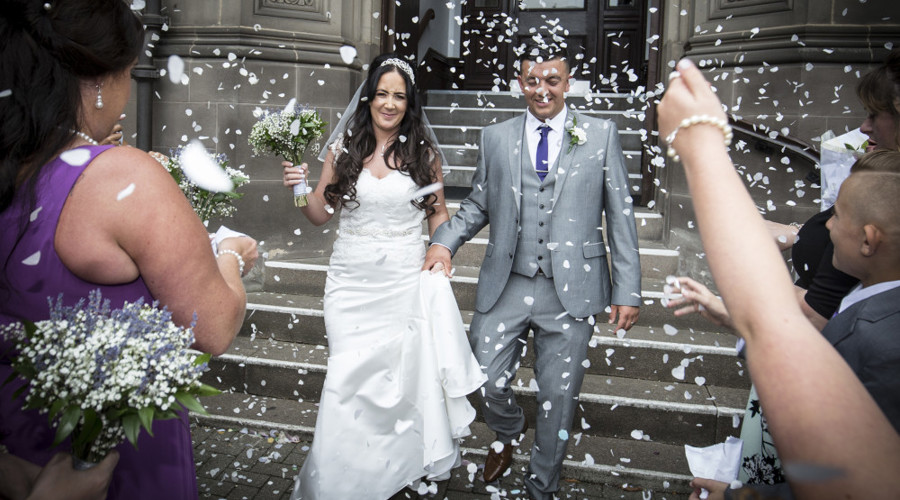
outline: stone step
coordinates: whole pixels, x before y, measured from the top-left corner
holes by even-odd
[[[680,329],[667,323],[661,327],[638,324],[626,333],[618,335],[610,324],[599,322],[588,351],[589,374],[667,382],[693,382],[700,376],[708,385],[746,389],[749,385],[744,361],[736,357],[734,348],[735,338],[731,335],[692,329]],[[268,339],[299,344],[326,345],[321,295],[295,295],[267,292],[253,292],[248,295],[248,316],[239,335],[254,340]],[[533,350],[526,350],[521,366],[533,367]],[[461,314],[467,331],[473,314],[472,310],[462,310]]]
[[[664,221],[662,215],[655,211],[641,207],[636,207],[634,211],[635,222],[639,243],[640,244],[652,242],[659,242],[662,238]],[[446,200],[448,212],[451,217],[456,214],[460,207],[460,200]],[[490,225],[487,225],[473,237],[480,239],[487,239],[489,236]],[[603,220],[603,226],[606,227],[605,214]],[[427,235],[427,226],[424,230]],[[604,230],[604,238],[607,236]]]
[[[749,390],[714,386],[692,382],[661,382],[604,375],[586,374],[582,388],[579,406],[574,417],[573,432],[623,439],[627,438],[637,429],[654,441],[678,445],[688,443],[704,446],[723,441],[727,435],[737,435]],[[319,401],[327,367],[327,346],[320,344],[305,344],[265,338],[241,337],[236,338],[228,352],[210,361],[210,371],[203,376],[204,382],[230,392],[241,392],[261,396],[309,401]],[[518,402],[529,417],[537,414],[536,391],[532,369],[523,365],[518,370],[512,385]],[[474,394],[471,398],[474,406],[476,402]]]
[[[664,279],[666,276],[676,274],[678,270],[679,255],[678,251],[666,249],[662,244],[654,242],[642,242],[639,249],[642,274],[644,278]],[[473,267],[479,267],[483,260],[486,246],[489,241],[485,238],[474,238],[467,243],[460,247],[453,259],[454,266]]]
[[[426,94],[427,106],[438,107],[481,108],[489,109],[506,108],[516,108],[524,110],[526,106],[523,94],[519,91],[505,92],[428,90]],[[643,109],[647,104],[626,93],[595,93],[585,94],[569,93],[566,97],[568,107],[576,109],[617,110],[622,111]]]
[[[451,124],[431,125],[450,165],[476,165],[478,147],[480,140],[480,135],[483,127]],[[621,130],[619,134],[622,149],[638,156],[643,144],[641,132],[636,130]],[[475,150],[475,156],[455,156],[468,149]],[[471,158],[471,162],[462,160],[464,158]]]
[[[749,385],[745,363],[737,357],[734,349],[735,339],[732,335],[689,329],[680,329],[668,324],[661,327],[637,325],[623,335],[617,335],[612,326],[601,322],[596,325],[597,329],[588,350],[589,369],[586,373],[667,382],[693,381],[702,376],[709,385],[746,389]],[[248,316],[240,332],[241,336],[253,339],[268,339],[301,344],[325,344],[325,326],[321,297],[312,295],[294,295],[266,292],[253,292],[248,295]],[[533,367],[533,351],[528,350],[522,361],[522,366]],[[460,311],[467,331],[473,315],[472,311]]]
[[[691,478],[682,446],[660,443],[647,439],[597,437],[583,432],[573,432],[561,473],[562,479],[597,485],[609,485],[609,494],[591,498],[617,498],[625,491],[643,490],[655,493],[667,493],[686,496],[691,490],[688,484]],[[191,414],[198,424],[216,428],[246,428],[263,432],[277,431],[306,440],[312,440],[318,407],[314,402],[258,396],[239,392],[232,392],[202,399],[208,415]],[[481,469],[494,436],[484,423],[477,421],[470,425],[472,434],[462,440],[461,452],[464,463],[462,468],[454,471],[458,479],[472,484],[471,490],[484,494],[477,497],[489,498],[491,494],[481,479]],[[514,461],[511,474],[500,479],[498,486],[507,489],[515,487],[526,468],[535,432],[530,429],[514,452]],[[469,473],[466,466],[469,461],[478,467],[477,473]]]
[[[271,260],[264,263],[264,289],[269,292],[308,295],[319,295],[323,293],[329,257],[311,257],[302,259],[278,261]],[[642,300],[640,325],[658,325],[669,324],[679,329],[690,328],[702,331],[709,329],[709,322],[697,315],[691,315],[679,317],[674,316],[672,310],[663,307],[660,302],[664,295],[663,290],[665,283],[663,279],[642,279]],[[451,284],[458,304],[461,310],[474,310],[475,296],[479,269],[475,267],[455,266]]]
[[[523,111],[520,107],[508,108],[467,108],[447,106],[425,106],[423,110],[432,124],[442,125],[457,124],[467,126],[485,126],[502,122],[521,115]],[[621,131],[642,129],[643,112],[614,110],[585,110],[583,114],[613,121]]]
[[[263,288],[268,291],[283,293],[317,294],[323,291],[329,256],[287,260],[270,260],[265,262]],[[677,252],[660,248],[641,248],[640,254],[642,269],[643,281],[648,286],[642,286],[642,297],[647,301],[661,298],[665,277],[674,273],[677,268]],[[471,242],[462,247],[455,258],[452,284],[460,308],[474,310],[475,289],[477,285],[479,269],[475,263],[480,261],[483,251],[479,254],[474,250],[478,245]],[[464,265],[458,262],[469,259],[469,265]],[[662,318],[668,318],[672,313],[666,313]],[[644,305],[652,305],[646,301]]]
[[[475,170],[475,166],[458,165],[449,165],[443,168],[443,184],[447,187],[470,189]],[[637,199],[642,194],[642,177],[639,171],[640,155],[625,155],[626,167],[629,171],[628,175],[631,194]]]

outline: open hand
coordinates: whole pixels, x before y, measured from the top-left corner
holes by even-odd
[[[676,70],[671,77],[663,98],[657,107],[660,137],[668,137],[684,119],[698,115],[704,115],[725,120],[726,116],[721,103],[708,82],[698,68],[688,59],[683,59],[676,65]],[[680,129],[673,144],[677,149],[687,137],[700,131],[707,132],[708,127],[688,127]]]
[[[665,296],[662,302],[666,308],[678,308],[673,313],[678,317],[697,313],[717,325],[734,329],[730,315],[722,299],[715,295],[704,285],[688,277],[673,277],[667,277],[667,284],[664,289]]]

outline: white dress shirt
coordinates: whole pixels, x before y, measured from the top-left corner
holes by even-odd
[[[553,166],[562,148],[562,142],[564,134],[567,113],[564,107],[557,115],[544,122],[535,117],[530,110],[526,110],[526,117],[525,124],[527,144],[532,165],[535,162],[538,144],[540,140],[541,134],[539,130],[540,126],[544,124],[548,125],[551,129],[548,133],[548,170]]]
[[[878,294],[900,286],[900,280],[896,281],[892,281],[879,283],[864,287],[860,284],[856,285],[844,298],[841,303],[838,310],[838,314],[842,312],[856,303]]]

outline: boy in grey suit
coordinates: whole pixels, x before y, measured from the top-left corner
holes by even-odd
[[[519,81],[529,108],[523,115],[484,129],[471,193],[461,204],[459,212],[435,231],[423,269],[433,269],[439,263],[449,274],[451,254],[490,222],[490,234],[476,292],[476,311],[471,326],[472,349],[489,378],[482,389],[483,415],[499,441],[492,446],[485,463],[484,480],[493,483],[511,465],[513,442],[527,429],[527,421],[510,387],[529,331],[534,331],[535,373],[538,390],[535,441],[525,485],[531,497],[549,500],[558,489],[558,479],[585,370],[588,344],[593,333],[594,317],[610,307],[609,323],[627,331],[637,319],[641,297],[638,243],[626,169],[615,123],[566,111],[564,94],[569,88],[570,65],[561,48],[529,46],[520,59]],[[601,218],[604,211],[611,258],[608,265]]]
[[[900,173],[867,171],[855,172],[842,183],[833,216],[827,223],[835,250],[833,259],[835,267],[859,279],[860,283],[843,300],[835,317],[828,322],[822,333],[841,354],[857,375],[894,426],[900,433],[900,219]],[[868,154],[892,158],[900,171],[900,152],[886,151]]]

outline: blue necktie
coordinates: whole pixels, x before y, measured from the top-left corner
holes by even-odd
[[[536,172],[542,183],[549,170],[548,157],[548,134],[551,128],[545,124],[542,124],[539,128],[541,135],[537,148],[535,166]]]

